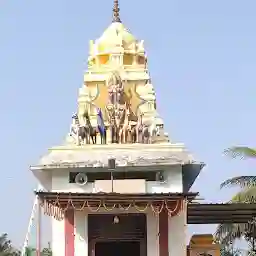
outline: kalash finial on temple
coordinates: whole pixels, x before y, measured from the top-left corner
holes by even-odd
[[[120,14],[119,2],[118,0],[114,0],[113,13],[113,18],[112,22],[114,23],[117,22],[121,23]]]

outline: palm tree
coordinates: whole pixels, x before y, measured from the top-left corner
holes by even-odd
[[[219,255],[224,256],[239,256],[241,255],[241,251],[239,249],[235,249],[224,246],[221,250],[221,254]]]
[[[221,188],[231,186],[238,186],[242,189],[231,199],[230,203],[255,203],[256,201],[256,176],[239,176],[228,179],[221,184]],[[232,158],[238,158],[242,159],[255,158],[256,160],[256,149],[254,149],[247,147],[233,147],[224,151],[224,153]]]
[[[52,256],[52,251],[50,242],[48,242],[48,247],[44,248],[43,249],[40,254],[42,256]],[[27,247],[26,248],[25,255],[28,256],[32,256],[36,254],[36,248],[29,246]]]
[[[19,255],[16,253],[18,253],[12,246],[11,241],[7,239],[9,238],[8,237],[6,233],[0,236],[0,256],[12,256]]]
[[[219,225],[216,231],[215,235],[217,239],[223,244],[228,245],[237,239],[244,238],[248,243],[253,245],[253,250],[255,250],[254,242],[256,239],[256,222],[253,220],[249,222],[241,224],[239,223],[223,224]],[[220,186],[221,188],[233,186],[236,186],[240,187],[240,191],[231,198],[230,203],[256,203],[256,176],[238,176],[229,179],[223,182]],[[248,147],[233,147],[224,151],[224,153],[232,158],[236,158],[239,157],[240,159],[255,158],[256,160],[256,150]]]

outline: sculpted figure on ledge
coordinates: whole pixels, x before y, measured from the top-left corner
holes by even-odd
[[[82,121],[81,123],[77,114],[72,115],[72,123],[70,127],[70,129],[69,136],[73,137],[76,145],[81,145],[90,144],[92,141],[92,144],[97,144],[97,134],[99,133],[101,137],[101,144],[106,144],[106,129],[103,118],[102,114],[101,109],[97,109],[97,126],[93,127],[91,123],[90,117],[87,111],[85,111],[82,117]]]
[[[120,144],[129,143],[144,143],[148,144],[153,142],[154,137],[158,135],[159,129],[156,125],[156,120],[153,118],[147,121],[143,120],[143,113],[140,111],[137,117],[137,121],[131,120],[131,110],[130,105],[124,99],[124,86],[121,78],[118,72],[113,72],[107,81],[108,93],[108,105],[106,106],[106,110],[108,118],[109,125],[109,129],[111,133],[111,143],[122,143]]]
[[[121,104],[123,103],[123,101],[124,87],[120,76],[117,72],[113,72],[107,82],[108,91],[109,97],[109,104],[114,104],[112,105]]]
[[[106,144],[107,131],[106,128],[103,117],[102,112],[100,108],[97,108],[97,125],[98,131],[100,134],[101,140],[101,144]]]
[[[133,113],[131,109],[132,99],[132,94],[130,93],[129,97],[125,95],[123,82],[118,72],[112,72],[106,84],[108,95],[108,104],[106,105],[104,110],[106,115],[107,120],[104,120],[104,116],[100,108],[96,107],[96,116],[92,115],[87,111],[92,108],[87,108],[83,115],[78,117],[77,113],[72,116],[72,123],[70,127],[70,134],[74,139],[76,145],[97,144],[97,135],[100,135],[100,144],[107,144],[107,137],[110,143],[118,143],[122,144],[131,143],[143,143],[148,144],[153,143],[155,138],[159,133],[159,127],[157,126],[155,117],[150,118],[148,115],[144,120],[144,114],[139,109],[137,113]],[[91,118],[95,118],[96,123],[95,126],[92,125]],[[106,126],[104,121],[108,121]]]
[[[74,114],[72,117],[72,123],[70,127],[70,131],[69,135],[74,138],[75,142],[76,145],[87,144],[89,144],[88,135],[88,130],[85,124],[80,124],[80,122],[77,114]]]
[[[121,125],[123,125],[125,114],[125,106],[121,103],[123,103],[124,87],[120,76],[117,72],[113,72],[107,81],[108,93],[108,104],[106,107],[107,117],[108,115],[109,126],[111,134],[111,143],[118,143],[120,140],[121,129]]]

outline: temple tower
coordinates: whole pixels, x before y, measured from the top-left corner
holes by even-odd
[[[35,165],[30,167],[43,189],[36,193],[46,214],[52,216],[52,236],[53,256],[85,256],[89,255],[102,256],[107,250],[113,254],[135,254],[143,256],[186,256],[186,204],[198,194],[188,192],[204,164],[195,161],[182,143],[172,143],[164,130],[164,124],[157,111],[155,91],[149,74],[146,54],[143,40],[138,40],[122,23],[119,11],[119,2],[114,1],[112,22],[98,39],[90,41],[88,67],[84,75],[84,82],[79,91],[77,112],[70,116],[70,128],[62,145],[50,148],[48,153]]]

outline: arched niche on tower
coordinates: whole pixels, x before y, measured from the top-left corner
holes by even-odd
[[[97,57],[99,61],[99,64],[102,65],[104,65],[108,63],[110,58],[109,54],[104,54],[97,56]]]
[[[147,64],[146,63],[146,58],[143,56],[138,56],[137,59],[138,64],[141,65]]]
[[[132,54],[125,53],[123,57],[123,64],[126,65],[132,65],[134,62],[134,55]]]

